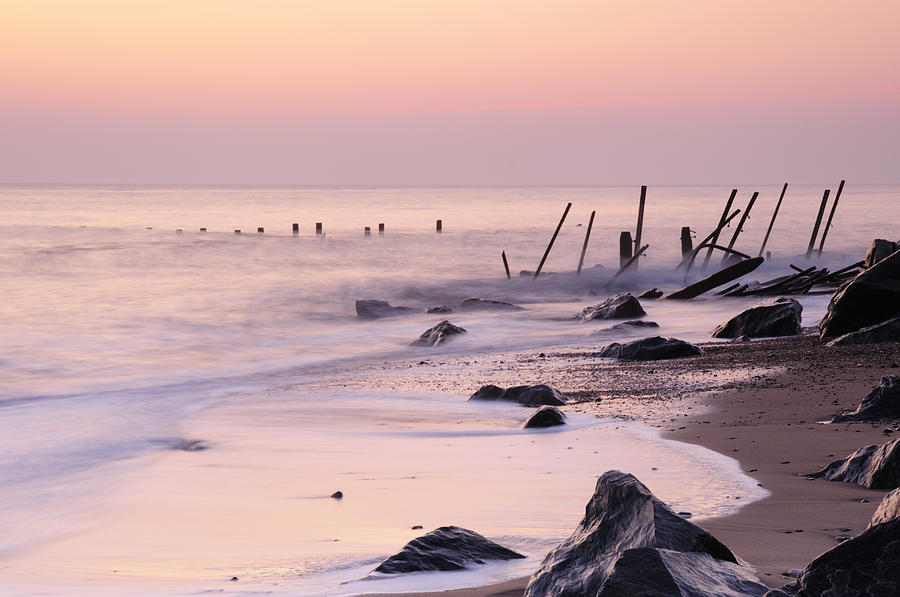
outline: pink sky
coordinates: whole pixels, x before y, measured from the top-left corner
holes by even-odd
[[[716,1],[341,0],[158,0],[5,1],[0,32],[0,182],[266,183],[271,184],[648,184],[821,182],[843,177],[856,182],[900,182],[896,159],[900,122],[900,2],[888,1]]]

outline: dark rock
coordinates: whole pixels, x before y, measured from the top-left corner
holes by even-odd
[[[491,561],[518,559],[526,557],[489,540],[473,531],[453,526],[445,526],[430,532],[407,543],[400,552],[388,558],[376,568],[375,572],[390,574],[423,571],[445,571],[460,570]]]
[[[423,529],[423,526],[421,525],[415,525],[410,528],[413,530],[419,530]]]
[[[896,519],[900,518],[900,488],[897,488],[885,495],[872,517],[869,528],[876,525]]]
[[[853,412],[841,414],[832,419],[832,423],[837,423],[853,421],[874,421],[888,419],[900,419],[900,376],[891,375],[882,377],[880,385],[874,387]]]
[[[476,298],[467,298],[461,303],[460,308],[467,310],[475,310],[479,309],[484,310],[522,310],[525,308],[505,301]]]
[[[341,490],[334,492],[330,497],[334,499],[338,499],[339,500],[343,498],[343,494]]]
[[[874,239],[865,254],[863,261],[865,269],[868,269],[898,250],[898,244],[884,239]]]
[[[192,452],[206,450],[207,446],[203,442],[203,440],[191,440],[179,438],[174,438],[169,448],[175,450]]]
[[[736,338],[743,335],[751,338],[799,335],[801,328],[801,319],[802,305],[797,301],[783,296],[776,299],[769,299],[749,308],[716,327],[711,333],[714,338]]]
[[[673,338],[664,338],[656,336],[633,341],[625,344],[613,343],[600,350],[598,356],[606,358],[615,358],[623,360],[658,360],[698,356],[703,354],[700,348],[684,341]]]
[[[431,307],[426,310],[426,314],[436,314],[453,313],[453,309],[451,307],[444,305],[439,306]]]
[[[544,428],[553,426],[564,425],[566,417],[562,412],[553,406],[542,406],[531,415],[524,423],[524,428]]]
[[[402,306],[391,306],[387,301],[368,300],[357,300],[355,304],[358,318],[365,320],[372,320],[406,314],[416,311],[414,309]]]
[[[828,346],[846,345],[855,344],[867,344],[891,342],[900,342],[900,316],[879,323],[865,327],[857,331],[845,334],[827,343]]]
[[[814,559],[800,574],[797,581],[779,589],[774,589],[766,593],[764,597],[886,597],[900,595],[900,519],[894,519],[871,527],[861,534],[845,541]]]
[[[594,306],[585,308],[582,312],[573,316],[572,319],[587,321],[599,319],[603,320],[608,319],[624,319],[642,317],[646,315],[638,300],[628,292],[615,295]]]
[[[412,346],[436,346],[445,342],[457,335],[465,334],[468,332],[463,328],[455,325],[446,320],[444,320],[422,333],[419,338],[411,343]]]
[[[633,596],[760,596],[766,591],[748,571],[739,566],[731,551],[701,528],[675,514],[633,476],[617,471],[609,471],[598,479],[594,495],[586,506],[584,518],[571,536],[549,553],[531,578],[525,593],[527,597],[563,596],[567,597],[628,595]]]
[[[554,388],[543,384],[531,386],[516,386],[504,389],[494,385],[487,385],[482,387],[471,396],[468,400],[498,400],[513,401],[529,407],[536,407],[544,405],[561,406],[567,403],[568,397]]]
[[[629,320],[612,326],[608,329],[614,331],[628,331],[632,329],[645,328],[658,328],[659,324],[653,321],[633,320]]]
[[[833,462],[821,470],[809,476],[813,478],[823,478],[834,481],[841,481],[849,483],[855,483],[871,489],[894,489],[900,486],[900,438],[884,444],[867,446],[856,451],[847,457]]]
[[[842,286],[832,297],[826,314],[819,326],[820,337],[824,339],[833,338],[900,316],[900,251],[895,251]]]
[[[664,293],[657,288],[654,288],[649,290],[645,291],[638,296],[639,299],[649,299],[654,300],[660,298]]]

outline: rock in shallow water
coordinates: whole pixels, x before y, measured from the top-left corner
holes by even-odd
[[[416,340],[411,343],[412,346],[436,346],[445,342],[457,335],[466,334],[467,332],[464,328],[455,325],[446,320],[444,320],[422,333]]]
[[[363,300],[357,300],[355,304],[358,318],[365,320],[371,320],[411,313],[416,309],[402,306],[391,306],[387,301],[365,299]]]
[[[623,360],[637,360],[641,361],[658,360],[698,356],[703,354],[701,349],[687,342],[673,338],[663,338],[658,336],[637,340],[624,344],[614,343],[607,346],[599,351],[598,356],[606,358],[615,358]]]
[[[560,410],[552,406],[542,406],[529,417],[524,423],[523,428],[544,428],[554,426],[564,425],[566,417]]]
[[[375,572],[390,574],[425,571],[447,571],[460,570],[483,564],[489,561],[500,561],[527,557],[489,540],[477,533],[470,530],[454,526],[445,526],[430,532],[407,543],[400,552],[388,558],[376,568]]]
[[[875,386],[869,394],[862,401],[855,411],[839,415],[831,419],[833,423],[856,421],[874,421],[888,419],[900,419],[900,376],[883,376],[879,386]]]
[[[476,298],[474,297],[465,299],[460,306],[461,309],[470,310],[474,310],[478,309],[485,310],[523,310],[523,307],[504,301]]]
[[[834,481],[839,481],[858,484],[871,489],[894,489],[900,486],[900,438],[880,445],[870,445],[855,451],[847,457],[833,462],[821,470],[809,476],[813,478],[823,478]]]
[[[734,338],[745,336],[752,338],[767,337],[776,337],[798,335],[801,330],[801,321],[802,305],[794,299],[783,297],[769,299],[749,308],[716,327],[711,333],[714,338]]]
[[[900,316],[900,251],[895,251],[842,286],[832,297],[826,314],[819,325],[820,339],[833,338]]]
[[[517,402],[523,406],[536,407],[544,405],[559,406],[567,404],[568,397],[554,388],[544,384],[530,386],[516,386],[504,389],[494,385],[483,386],[471,396],[468,400],[501,400]]]
[[[584,518],[570,537],[548,554],[528,583],[526,597],[639,596],[657,597],[682,595],[734,597],[762,595],[766,590],[749,571],[737,565],[735,556],[721,543],[698,526],[677,516],[633,476],[617,471],[609,471],[598,479],[594,494],[586,507]]]
[[[579,313],[574,315],[572,319],[584,321],[614,319],[622,319],[642,317],[646,315],[638,300],[628,292],[615,295],[596,305],[584,309]]]

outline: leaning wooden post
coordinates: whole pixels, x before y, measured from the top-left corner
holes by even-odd
[[[808,260],[811,256],[815,242],[820,226],[821,222],[830,192],[830,189],[826,189],[823,196],[813,230],[809,243],[807,252],[805,256]]]
[[[534,277],[538,277],[553,245],[573,203],[569,202],[566,207],[562,216],[552,236],[538,267],[535,272]]]
[[[318,236],[322,235],[323,231],[323,225],[320,221],[315,224],[315,232],[317,236]]]
[[[785,182],[771,219],[765,236],[759,252],[758,256],[762,256],[765,250],[766,245],[779,210],[789,184]]]
[[[637,223],[636,228],[636,232],[634,240],[634,250],[637,251],[641,245],[644,211],[647,187],[642,184],[641,189]],[[635,269],[637,269],[637,262],[635,262]]]
[[[443,220],[440,219],[436,220],[436,222],[435,229],[436,233],[442,233],[442,221]]]
[[[689,227],[682,227],[681,232],[681,251],[683,259],[689,255],[693,250],[693,244],[691,235],[691,231]]]
[[[725,221],[729,213],[729,211],[736,196],[737,189],[732,189],[730,196],[726,203],[726,205],[721,217],[718,225],[711,240],[710,246],[703,264],[704,268],[706,267],[711,257],[713,251],[713,247],[717,242],[720,231],[725,225]]]
[[[751,197],[745,210],[739,222],[727,247],[729,251],[732,249],[738,237],[742,231],[743,227],[758,196],[759,192],[754,192]],[[724,266],[731,254],[726,252],[722,259],[721,264]]]
[[[845,183],[845,180],[841,180],[826,224],[823,230],[821,240],[818,249],[818,256],[821,257],[826,236],[832,223],[833,217]]]
[[[592,227],[596,212],[592,210],[589,220],[581,253],[580,258],[577,269],[576,275],[580,275],[582,268],[591,232]]]
[[[645,245],[639,249],[612,277],[611,280],[615,280],[626,271],[627,271],[630,266],[637,261],[638,258],[645,252],[649,245]]]
[[[633,243],[630,231],[622,231],[620,234],[619,246],[620,258],[620,268],[624,266],[632,257]]]
[[[299,223],[293,223],[292,226],[292,234],[295,235],[299,235]]]
[[[507,279],[510,279],[511,277],[510,271],[505,251],[501,251],[501,255]]]

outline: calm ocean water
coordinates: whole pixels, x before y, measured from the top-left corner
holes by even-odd
[[[528,308],[515,314],[469,314],[450,317],[474,332],[439,351],[464,354],[585,342],[591,331],[564,319],[606,292],[605,281],[618,264],[618,232],[636,226],[637,188],[520,188],[362,189],[0,186],[0,272],[5,292],[0,307],[0,528],[0,561],[15,562],[50,548],[71,566],[58,575],[82,578],[89,567],[73,564],[60,539],[109,527],[96,513],[99,503],[108,512],[142,500],[121,498],[122,486],[144,482],[148,495],[159,496],[180,477],[161,473],[157,458],[175,439],[201,428],[210,436],[245,438],[225,450],[202,453],[262,470],[298,434],[325,433],[381,455],[400,438],[368,435],[352,427],[354,409],[338,408],[310,428],[259,424],[268,417],[308,419],[302,386],[309,372],[417,356],[409,341],[441,317],[421,315],[363,324],[355,318],[354,300],[371,297],[418,308],[457,303],[469,296],[510,300]],[[702,237],[715,226],[730,189],[714,187],[650,187],[642,237],[651,245],[638,273],[622,283],[638,290],[656,286],[673,291],[684,282],[672,269],[680,255],[679,228],[689,226]],[[857,261],[870,240],[895,234],[900,216],[900,187],[847,185],[821,262],[841,266]],[[768,245],[774,256],[755,277],[775,277],[803,258],[823,188],[800,185],[789,189]],[[664,334],[702,341],[711,327],[751,301],[705,299],[686,304],[652,304],[646,309]],[[382,528],[378,540],[357,538],[340,554],[333,546],[279,551],[288,563],[281,578],[351,567],[390,551]],[[736,248],[756,255],[781,187],[750,187],[740,192],[734,206],[743,208],[753,190],[761,193]],[[316,442],[293,449],[298,462],[317,463],[294,473],[309,486],[347,456],[321,452]],[[465,420],[456,403],[444,396],[410,396],[440,438],[438,421],[452,413]],[[567,201],[574,205],[544,269],[551,274],[535,280],[516,276],[520,269],[534,270]],[[372,400],[386,406],[380,417],[410,407],[394,405],[392,396],[332,393],[316,400],[337,406]],[[552,531],[514,532],[530,515],[492,530],[535,542],[558,535],[562,520],[546,524]],[[485,447],[476,434],[462,441],[466,463],[445,473],[459,482]],[[137,566],[133,578],[176,578],[163,592],[181,592],[178,580],[192,575],[162,562],[153,575]],[[285,390],[296,400],[271,412],[256,412],[253,397]],[[582,277],[573,276],[590,210],[598,211]],[[203,564],[217,573],[232,569],[256,570],[238,557],[242,550],[223,548],[225,560]],[[813,325],[823,312],[828,297],[805,298],[804,324]],[[578,503],[586,501],[593,477],[576,465],[569,472],[573,483],[587,482]],[[709,477],[726,475],[740,485],[739,472],[721,463],[707,466]],[[424,446],[416,470],[427,470],[443,457]],[[111,551],[141,561],[143,552],[124,542]],[[384,222],[387,234],[363,237],[363,228]],[[514,277],[506,281],[499,252],[508,254]],[[212,480],[195,494],[209,498],[215,484]],[[324,222],[325,237],[314,236],[314,222]],[[270,480],[279,491],[305,493]],[[300,236],[291,235],[291,223],[300,223]],[[443,234],[433,232],[438,218],[443,220]],[[497,421],[509,421],[509,412],[497,412]],[[494,441],[515,441],[505,431]],[[329,580],[316,585],[326,595]],[[646,441],[636,436],[615,441]]]

